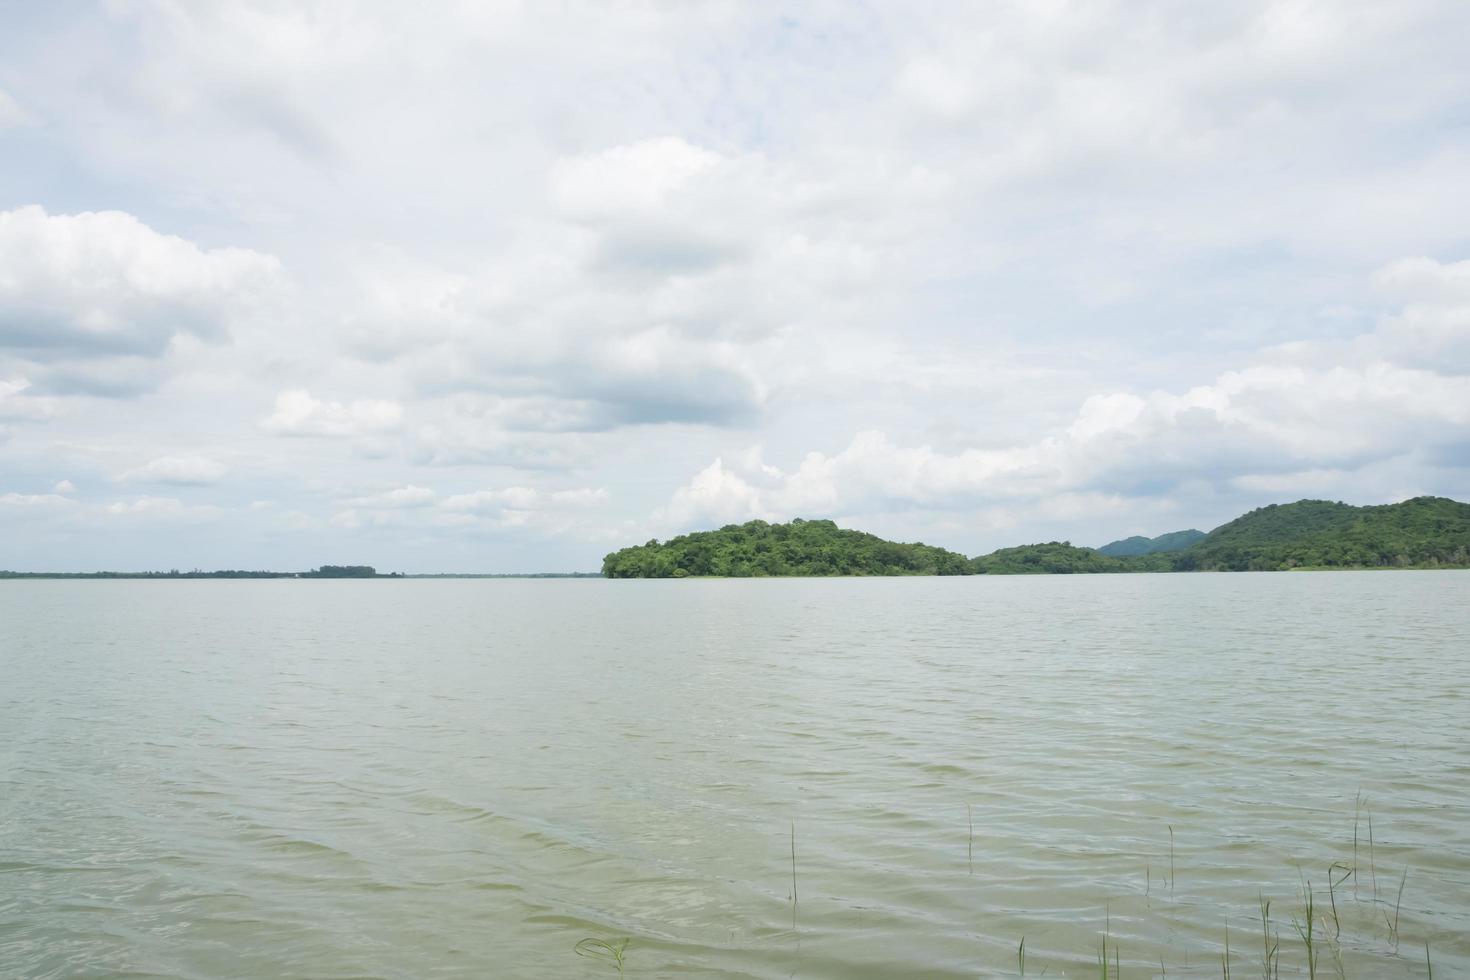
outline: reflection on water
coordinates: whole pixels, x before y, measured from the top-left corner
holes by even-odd
[[[11,582],[0,584],[0,976],[612,977],[611,965],[572,953],[578,939],[629,937],[628,977],[948,978],[1015,974],[1024,936],[1027,976],[1093,976],[1105,929],[1126,975],[1218,976],[1227,925],[1236,976],[1261,973],[1260,897],[1270,898],[1283,977],[1305,968],[1293,918],[1311,881],[1322,975],[1423,976],[1426,939],[1438,976],[1470,975],[1470,573],[1405,572],[960,579],[729,581],[397,581]]]

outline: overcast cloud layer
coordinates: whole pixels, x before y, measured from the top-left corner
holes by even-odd
[[[1456,2],[826,4],[502,4],[236,3],[120,1],[100,4],[9,4],[0,13],[0,569],[295,568],[360,561],[387,570],[593,570],[612,547],[742,519],[813,517],[969,552],[1055,537],[1084,544],[1220,523],[1253,506],[1311,496],[1374,504],[1425,493],[1470,497],[1470,5]]]

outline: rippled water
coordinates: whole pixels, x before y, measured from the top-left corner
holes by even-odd
[[[0,977],[615,977],[609,965],[573,955],[578,939],[629,937],[628,977],[972,977],[1016,974],[1024,936],[1027,976],[1093,976],[1106,929],[1125,976],[1217,976],[1228,924],[1235,976],[1261,975],[1260,893],[1271,899],[1284,977],[1301,971],[1301,881],[1315,888],[1320,974],[1365,977],[1423,976],[1426,940],[1439,977],[1470,974],[1470,574],[1410,572],[939,579],[634,582],[578,581],[0,582]]]

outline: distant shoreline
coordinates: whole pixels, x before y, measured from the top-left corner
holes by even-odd
[[[605,556],[600,572],[482,573],[381,573],[372,565],[325,565],[299,572],[236,569],[138,572],[0,572],[0,580],[37,579],[66,580],[323,579],[796,578],[1092,574],[1155,574],[1215,571],[1353,571],[1470,568],[1470,504],[1439,497],[1417,497],[1395,504],[1358,507],[1339,502],[1307,500],[1258,508],[1207,533],[1192,529],[1147,538],[1137,535],[1093,549],[1055,541],[1005,548],[972,558],[936,546],[889,541],[861,531],[839,528],[833,521],[796,519],[780,525],[757,520],[620,549]]]
[[[45,572],[0,571],[0,582],[29,580],[56,581],[146,581],[269,580],[324,579],[339,581],[429,580],[620,580],[597,572],[557,573],[426,573],[339,577],[310,576],[297,573],[187,573]],[[1110,570],[1101,572],[997,573],[960,576],[935,574],[743,575],[708,575],[642,579],[661,581],[687,581],[881,579],[954,578],[968,579],[1071,576],[1084,577],[1111,576],[1137,576],[1140,572]],[[1286,569],[1228,569],[1160,570],[1141,573],[1147,575],[1206,575],[1271,574],[1283,572],[1371,572],[1470,571],[1465,565],[1361,566],[1302,566]]]
[[[133,580],[156,581],[205,580],[344,580],[367,581],[410,579],[569,579],[604,578],[600,572],[531,573],[388,573],[369,575],[346,575],[338,576],[291,572],[114,572],[30,572],[0,571],[0,580]]]

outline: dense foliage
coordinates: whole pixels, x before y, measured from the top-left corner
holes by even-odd
[[[1193,547],[1173,557],[1177,570],[1274,570],[1304,567],[1470,567],[1470,505],[1439,497],[1418,497],[1397,504],[1359,507],[1325,501],[1307,500],[1261,508],[1221,526]]]
[[[1003,549],[972,559],[971,566],[974,574],[1072,574],[1153,571],[1169,571],[1172,567],[1166,556],[1117,558],[1102,554],[1097,550],[1075,546],[1067,542],[1050,542]]]
[[[1307,500],[1257,509],[1205,535],[1195,530],[1116,541],[1102,549],[1081,548],[1066,542],[1050,542],[1003,549],[972,559],[933,546],[890,542],[862,532],[839,529],[832,521],[752,522],[622,549],[605,557],[602,574],[615,578],[658,578],[702,576],[1065,574],[1226,570],[1279,570],[1304,567],[1470,567],[1470,505],[1443,498],[1420,497],[1392,505],[1356,507],[1341,503]]]
[[[1391,505],[1357,507],[1338,502],[1307,500],[1257,509],[1224,525],[1183,548],[1138,552],[1138,542],[1176,544],[1182,537],[1199,532],[1178,532],[1153,539],[1126,539],[1095,551],[1055,542],[1001,550],[973,560],[976,573],[1017,574],[1170,571],[1239,571],[1307,568],[1470,567],[1470,505],[1443,498],[1421,497]]]
[[[890,542],[863,532],[840,529],[831,520],[796,520],[781,525],[757,520],[712,531],[687,534],[661,544],[656,540],[609,554],[603,562],[603,574],[612,578],[660,578],[700,576],[758,577],[763,576],[912,575],[968,575],[970,562],[962,555],[927,545]]]
[[[1153,538],[1135,536],[1112,542],[1095,550],[1109,557],[1119,558],[1182,551],[1206,537],[1205,533],[1195,529],[1167,533]]]
[[[301,577],[306,578],[372,578],[377,576],[375,567],[354,565],[349,566],[323,565],[313,571],[302,573]]]

